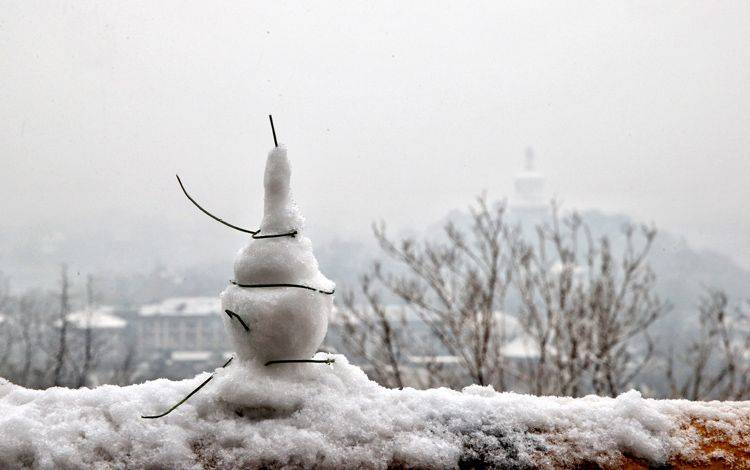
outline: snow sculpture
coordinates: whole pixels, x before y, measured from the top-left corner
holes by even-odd
[[[276,146],[268,155],[264,179],[265,195],[264,216],[260,229],[249,243],[239,251],[234,264],[234,281],[221,293],[222,309],[226,312],[225,325],[239,360],[266,364],[270,362],[309,359],[321,344],[326,333],[328,318],[333,306],[332,294],[335,285],[319,271],[310,240],[302,235],[303,218],[290,195],[290,180],[291,172],[285,148]]]
[[[226,314],[225,325],[239,362],[253,369],[287,363],[332,363],[333,359],[311,359],[324,338],[333,304],[334,284],[319,271],[310,240],[302,235],[304,219],[292,199],[290,189],[291,171],[285,148],[279,147],[271,115],[269,116],[275,145],[267,157],[264,179],[265,196],[264,203],[264,216],[259,231],[248,230],[226,222],[207,211],[190,196],[177,175],[178,181],[186,197],[201,211],[224,225],[252,236],[250,243],[238,252],[234,265],[234,280],[221,294],[222,308]],[[170,413],[212,380],[212,374],[187,396],[168,410],[158,415],[146,415],[142,418],[160,418]],[[228,366],[234,357],[228,360],[222,367]]]

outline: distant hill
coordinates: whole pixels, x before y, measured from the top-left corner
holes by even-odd
[[[64,261],[70,264],[73,276],[92,272],[96,275],[100,299],[121,303],[151,302],[172,295],[216,295],[232,275],[233,254],[244,242],[244,236],[200,226],[161,226],[145,221],[129,225],[121,230],[106,231],[81,225],[66,233],[61,229],[50,231],[36,229],[0,231],[0,268],[18,288],[37,287],[56,289],[60,262]],[[744,269],[727,257],[708,250],[695,250],[682,237],[660,230],[648,260],[658,276],[658,293],[674,305],[673,315],[687,315],[694,311],[701,293],[708,287],[722,288],[735,300],[750,298],[750,271]],[[316,254],[323,271],[338,283],[340,289],[356,287],[358,278],[367,270],[372,261],[383,257],[372,236],[362,239],[325,239],[313,235]],[[590,210],[581,214],[592,230],[594,237],[609,235],[616,251],[622,249],[622,226],[634,221],[626,215]],[[409,230],[408,234],[418,238],[439,236],[442,227],[449,219],[460,226],[470,224],[470,217],[466,211],[454,210],[431,226]],[[526,233],[531,233],[533,226],[547,220],[544,211],[527,209],[511,209],[509,221],[524,225]],[[392,231],[391,236],[399,238],[408,233]]]
[[[659,230],[647,260],[657,276],[657,294],[672,305],[671,312],[656,325],[656,331],[675,333],[688,331],[697,319],[697,307],[701,297],[709,287],[724,290],[734,302],[750,299],[750,271],[744,269],[728,257],[709,250],[697,250],[691,247],[685,239],[669,232]],[[623,253],[625,237],[622,230],[625,225],[639,223],[628,216],[621,214],[611,214],[598,210],[580,211],[581,217],[590,228],[594,238],[609,237],[615,254]],[[509,208],[508,222],[522,225],[522,232],[527,239],[534,236],[534,227],[549,221],[548,210],[538,208]],[[468,228],[472,221],[467,211],[454,210],[423,232],[424,236],[434,237],[449,220],[460,227]]]

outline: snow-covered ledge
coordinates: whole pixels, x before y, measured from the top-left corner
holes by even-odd
[[[28,390],[0,379],[0,467],[69,468],[230,468],[268,466],[335,468],[372,467],[412,467],[445,468],[486,465],[519,468],[555,468],[597,464],[606,468],[637,468],[668,463],[695,464],[710,462],[740,466],[748,463],[750,443],[750,402],[698,402],[644,399],[634,390],[615,398],[587,397],[578,399],[545,397],[495,392],[490,387],[471,386],[460,392],[446,389],[418,390],[381,388],[342,356],[336,356],[334,365],[298,364],[259,369],[231,365],[219,371],[206,387],[167,417],[154,420],[141,419],[141,414],[163,411],[208,377],[204,374],[178,382],[163,379],[126,387],[108,386],[76,390],[54,388],[43,391]]]

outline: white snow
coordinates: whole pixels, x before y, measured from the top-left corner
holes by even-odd
[[[264,181],[265,195],[264,215],[260,235],[274,235],[298,231],[295,237],[286,236],[253,240],[237,254],[234,265],[235,281],[243,285],[291,284],[310,288],[287,286],[255,288],[230,285],[221,293],[222,311],[229,310],[241,318],[242,322],[232,316],[224,316],[225,325],[239,360],[256,362],[262,364],[270,360],[309,359],[321,344],[326,334],[329,315],[333,306],[333,296],[316,290],[330,291],[336,286],[319,271],[310,240],[303,235],[303,218],[290,193],[291,171],[285,148],[278,147],[271,150],[267,159]]]
[[[213,352],[211,351],[186,351],[178,350],[176,351],[172,351],[170,357],[171,360],[177,362],[200,362],[207,361],[212,356]]]
[[[90,328],[93,329],[122,329],[127,325],[127,321],[114,314],[114,307],[110,306],[99,306],[101,307],[89,308],[73,312],[66,316],[67,321],[74,327],[80,329]]]
[[[539,357],[539,348],[530,336],[522,332],[521,332],[507,343],[501,347],[501,352],[504,357],[513,359],[530,358],[535,358]]]
[[[201,316],[219,314],[221,305],[219,299],[215,297],[172,297],[158,303],[145,305],[140,308],[138,313],[142,316],[186,316],[188,315]]]
[[[128,387],[102,386],[91,390],[54,388],[43,391],[28,390],[0,379],[0,469],[26,465],[38,468],[231,468],[267,466],[277,467],[370,468],[404,465],[426,468],[452,468],[459,465],[480,464],[519,468],[549,468],[572,467],[586,462],[617,469],[623,455],[657,466],[676,456],[691,457],[697,451],[698,436],[685,426],[693,420],[736,434],[738,446],[748,446],[747,423],[742,436],[741,421],[750,419],[750,403],[668,401],[646,400],[633,390],[613,399],[592,396],[578,399],[496,393],[491,387],[469,386],[461,392],[444,389],[385,389],[368,380],[362,371],[336,355],[333,366],[313,364],[258,366],[251,362],[235,362],[217,372],[215,379],[171,414],[158,420],[141,419],[139,415],[165,411],[206,378],[207,373],[178,383],[162,379]]]

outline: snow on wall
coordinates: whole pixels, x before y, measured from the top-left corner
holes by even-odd
[[[0,468],[224,468],[272,466],[335,468],[409,466],[437,468],[477,465],[490,465],[517,468],[555,468],[592,463],[611,468],[621,466],[624,456],[647,465],[659,465],[677,457],[688,460],[699,457],[700,437],[688,424],[697,422],[731,436],[735,445],[749,447],[750,402],[701,403],[675,400],[661,401],[644,399],[634,390],[613,399],[592,396],[578,399],[497,393],[489,387],[471,386],[461,392],[444,389],[386,389],[368,380],[362,371],[338,354],[332,367],[315,363],[259,367],[237,361],[222,369],[209,384],[169,416],[151,421],[139,417],[168,409],[209,375],[202,374],[192,379],[175,382],[163,379],[125,387],[109,386],[76,390],[54,388],[43,391],[28,390],[0,379]]]

